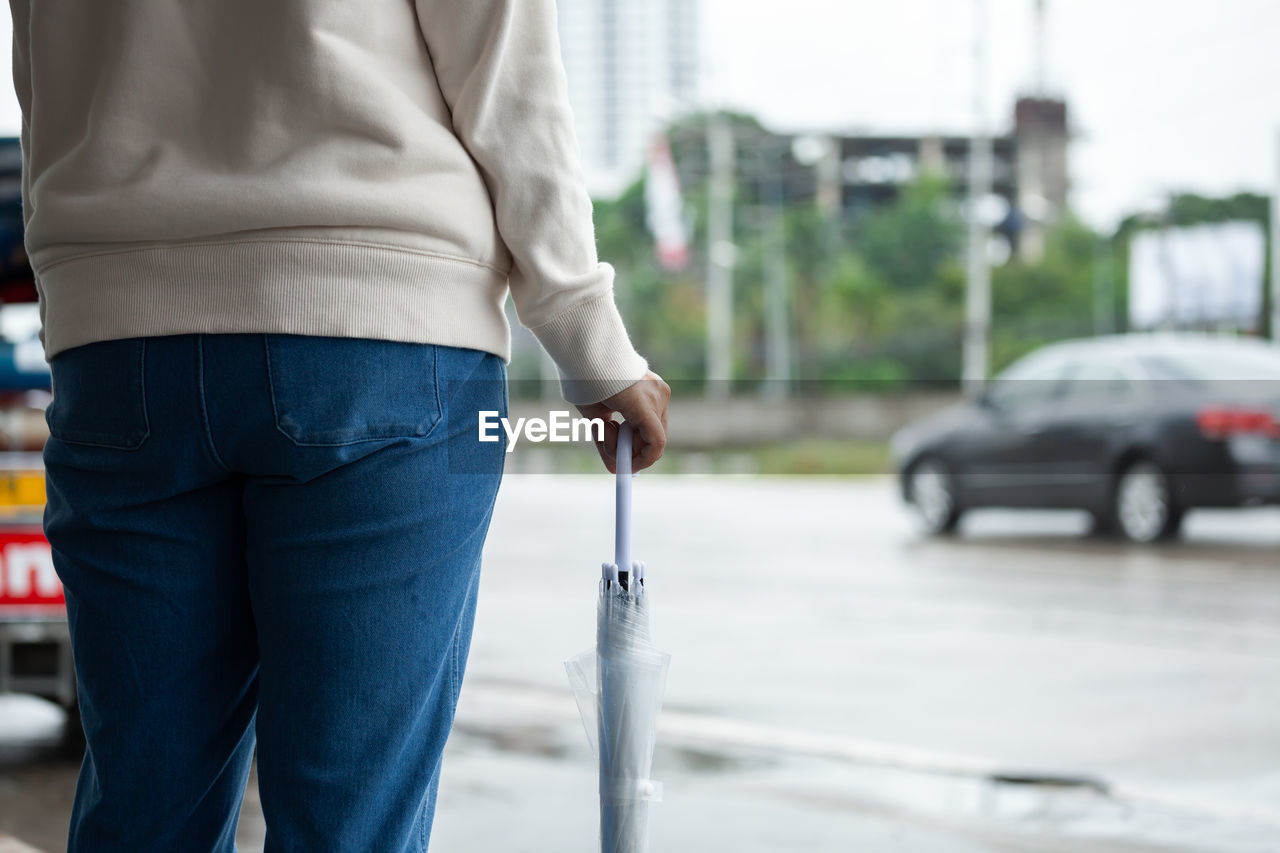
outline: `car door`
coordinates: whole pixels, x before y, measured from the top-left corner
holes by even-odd
[[[1042,462],[1044,434],[1057,414],[1062,379],[1069,363],[1064,353],[1057,350],[1042,350],[1017,363],[992,381],[978,403],[978,415],[957,444],[956,453],[962,486],[967,500],[974,505],[1002,506],[1052,505],[1052,496],[1045,491],[1053,482]]]
[[[1068,507],[1091,507],[1108,486],[1111,468],[1124,436],[1134,427],[1145,401],[1146,386],[1138,380],[1138,368],[1120,355],[1102,353],[1082,357],[1068,366],[1061,388],[1057,416],[1047,422],[1040,438],[1040,451],[1058,505]]]

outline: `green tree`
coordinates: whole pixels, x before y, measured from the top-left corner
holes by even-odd
[[[948,183],[941,177],[924,175],[906,188],[896,201],[870,215],[855,236],[857,249],[872,272],[892,284],[896,291],[905,292],[929,289],[937,284],[940,271],[955,260],[963,246],[964,233],[961,221],[950,209]]]
[[[615,291],[620,310],[627,322],[629,331],[653,364],[670,381],[688,381],[702,376],[704,362],[705,302],[700,253],[695,250],[687,269],[676,274],[666,271],[655,261],[653,240],[646,225],[645,182],[642,176],[614,200],[593,202],[597,244],[600,257],[614,266],[617,274]]]
[[[1039,263],[1031,264],[1016,258],[993,270],[992,281],[992,367],[997,370],[1033,349],[1055,340],[1091,334],[1093,330],[1094,294],[1101,245],[1099,236],[1076,217],[1069,215],[1049,230],[1046,239],[1044,257]]]
[[[849,238],[824,283],[823,298],[814,306],[824,332],[823,376],[848,383],[879,384],[912,380],[943,381],[958,379],[964,281],[961,259],[964,231],[944,179],[926,175],[907,187],[896,200],[873,212],[849,229]]]

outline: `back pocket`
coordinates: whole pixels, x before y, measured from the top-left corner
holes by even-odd
[[[145,339],[136,337],[83,344],[59,353],[50,360],[53,396],[45,411],[45,419],[52,437],[65,443],[134,451],[141,447],[149,435],[144,383]]]
[[[436,345],[363,338],[268,334],[263,336],[277,430],[299,446],[335,446],[400,437],[422,437],[430,433],[442,416],[436,379]]]

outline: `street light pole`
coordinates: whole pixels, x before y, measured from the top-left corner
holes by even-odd
[[[1035,0],[1035,49],[1036,53],[1035,88],[1035,95],[1042,98],[1048,96],[1048,65],[1047,50],[1048,46],[1047,29],[1047,15],[1046,0]]]
[[[985,43],[986,31],[986,0],[974,0],[974,127],[969,154],[968,253],[966,299],[966,319],[964,335],[962,377],[965,390],[972,393],[980,389],[988,374],[991,304],[991,285],[988,252],[988,228],[982,217],[981,203],[991,194],[993,178],[993,144],[987,128],[986,103],[987,76]]]
[[[768,222],[768,243],[765,285],[766,398],[773,400],[785,399],[788,395],[791,370],[787,269],[787,249],[785,231],[785,171],[787,146],[780,146],[770,152],[769,167],[776,167],[771,184],[771,195]]]
[[[732,374],[732,268],[736,248],[732,242],[735,145],[732,127],[723,112],[717,112],[708,119],[707,134],[711,173],[708,220],[707,356],[706,393],[709,398],[722,399],[728,396]]]
[[[1097,336],[1115,333],[1115,310],[1114,265],[1110,241],[1103,237],[1099,236],[1094,238],[1093,253],[1093,334]]]
[[[1271,205],[1271,339],[1280,346],[1280,128],[1276,133],[1275,170],[1275,184],[1272,195]]]

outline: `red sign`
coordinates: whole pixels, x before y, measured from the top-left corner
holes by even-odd
[[[0,528],[0,607],[20,606],[31,607],[65,606],[62,586],[54,568],[49,544],[39,526]]]

